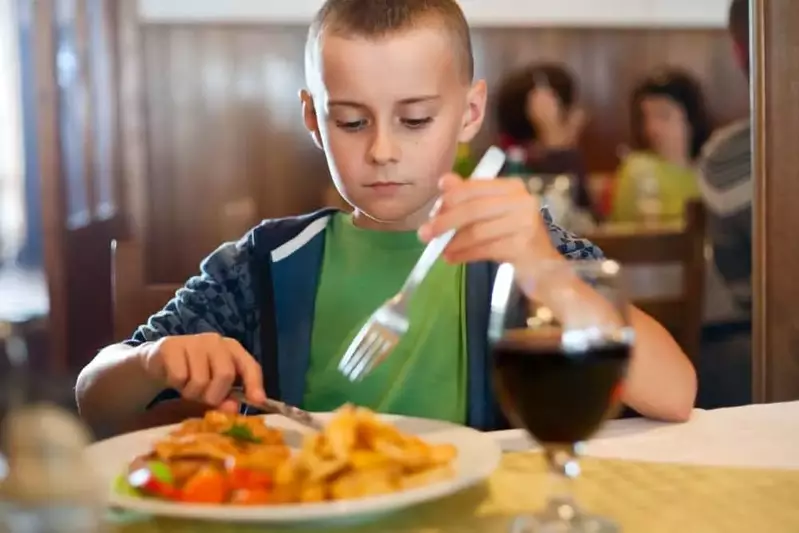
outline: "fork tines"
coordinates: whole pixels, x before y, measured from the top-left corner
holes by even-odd
[[[339,364],[339,370],[352,381],[359,380],[369,373],[373,367],[380,363],[398,342],[401,336],[407,329],[407,321],[390,310],[382,307],[374,313],[363,327],[350,345]]]

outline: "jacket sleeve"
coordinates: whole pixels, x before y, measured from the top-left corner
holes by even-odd
[[[168,336],[187,335],[212,332],[238,340],[248,351],[252,351],[256,304],[250,268],[250,250],[246,239],[236,243],[227,243],[221,246],[201,263],[199,274],[189,279],[163,309],[149,318],[146,324],[141,325],[124,344],[135,346]]]
[[[581,260],[604,259],[604,255],[601,249],[586,239],[581,238],[555,224],[548,210],[542,208],[542,215],[546,224],[551,242],[561,255],[570,260]]]

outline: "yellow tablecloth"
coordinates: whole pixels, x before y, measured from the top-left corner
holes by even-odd
[[[613,518],[625,533],[764,533],[799,532],[799,471],[706,467],[587,458],[582,460],[583,476],[575,483],[575,492],[579,502],[586,510]],[[524,452],[505,455],[500,467],[486,484],[455,496],[398,513],[357,527],[350,524],[336,526],[339,531],[386,533],[505,533],[511,520],[519,513],[539,509],[545,502],[548,478],[541,454]],[[113,533],[248,533],[283,532],[302,533],[324,529],[321,524],[313,527],[284,529],[257,525],[242,526],[158,519],[117,519]]]

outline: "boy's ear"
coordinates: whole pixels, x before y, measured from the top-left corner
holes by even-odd
[[[319,129],[319,124],[317,115],[312,96],[308,90],[302,89],[299,94],[302,108],[303,121],[312,139],[318,148],[322,149],[323,147],[321,136]]]
[[[464,114],[462,126],[458,140],[459,142],[464,143],[470,142],[479,131],[484,121],[487,102],[487,86],[484,80],[479,80],[471,86],[467,95],[467,108]]]

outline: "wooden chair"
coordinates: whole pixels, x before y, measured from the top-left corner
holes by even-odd
[[[146,322],[149,317],[160,310],[175,294],[181,284],[147,284],[144,275],[143,251],[138,243],[131,241],[112,241],[112,281],[114,334],[117,342],[129,338],[138,326]],[[174,400],[161,403],[134,419],[124,422],[114,429],[112,433],[132,431],[176,423],[191,417],[201,416],[209,407],[197,403],[180,400]]]
[[[650,228],[639,226],[629,231],[599,231],[589,237],[593,243],[600,247],[608,258],[613,259],[625,266],[662,265],[682,265],[682,280],[680,293],[673,296],[637,300],[633,298],[633,303],[669,329],[695,365],[699,357],[704,297],[705,273],[706,264],[704,252],[706,231],[706,213],[703,203],[694,200],[686,206],[685,226],[681,227],[660,227]]]
[[[147,284],[144,276],[143,251],[138,242],[130,241],[121,241],[113,240],[112,245],[112,285],[114,335],[116,340],[120,341],[130,337],[137,327],[145,322],[153,314],[160,310],[175,294],[181,284]]]

